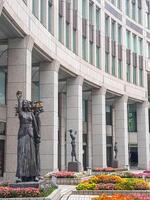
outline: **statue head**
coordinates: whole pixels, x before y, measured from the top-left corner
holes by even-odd
[[[22,103],[22,107],[23,111],[27,112],[28,110],[28,113],[31,109],[31,105],[29,101],[27,100],[23,100]]]

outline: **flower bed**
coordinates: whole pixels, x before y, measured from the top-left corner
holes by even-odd
[[[120,168],[114,168],[110,167],[104,168],[96,167],[98,168],[93,169],[93,172],[111,172],[122,171],[126,171],[126,169]]]
[[[50,188],[46,190],[41,190],[37,188],[18,188],[4,187],[0,187],[0,198],[15,198],[30,197],[45,197],[52,193],[54,190],[54,188]]]
[[[102,194],[101,196],[94,198],[91,199],[94,200],[150,200],[150,196],[146,195],[139,194],[133,195],[116,194],[115,194],[111,196],[106,194]]]
[[[75,188],[78,190],[149,190],[150,188],[150,183],[142,179],[132,178],[121,178],[120,176],[108,175],[96,175],[98,176],[94,176],[85,181],[83,181]]]

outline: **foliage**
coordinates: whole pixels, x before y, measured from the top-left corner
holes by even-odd
[[[49,178],[53,176],[57,177],[58,178],[73,178],[77,177],[75,173],[76,172],[64,171],[59,171],[55,172],[49,173],[45,175],[45,178]]]
[[[97,184],[95,189],[98,190],[115,190],[115,184],[111,183],[105,183],[107,184],[101,183],[99,184]]]
[[[4,187],[0,187],[0,198],[17,198],[21,197],[19,198],[26,197],[45,197],[52,193],[53,192],[55,188],[50,188],[46,190],[41,190],[37,188],[18,188]]]
[[[83,181],[85,182],[81,182],[76,188],[78,190],[95,190],[96,188],[96,184],[94,183],[90,183],[87,181]]]
[[[121,182],[116,184],[115,189],[118,190],[149,190],[150,188],[150,186],[148,182],[147,181],[134,178],[123,178]]]
[[[104,194],[101,195],[101,196],[91,199],[94,200],[135,200],[135,197],[132,195],[117,194],[112,195],[112,196]]]
[[[92,179],[89,179],[89,182],[100,183],[117,183],[121,181],[122,180],[121,177],[117,176],[109,175],[99,175],[95,176],[90,178]]]

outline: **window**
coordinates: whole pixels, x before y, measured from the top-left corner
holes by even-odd
[[[117,8],[120,9],[121,9],[121,0],[117,0]]]
[[[96,8],[96,29],[99,30],[100,30],[100,12],[99,8]]]
[[[91,41],[89,44],[89,57],[90,61],[89,59],[91,65],[92,63],[93,65],[93,56],[94,58],[93,51],[93,43]]]
[[[116,69],[114,68],[116,68],[115,64],[116,66],[116,61],[114,56],[112,56],[112,75],[116,76],[115,75],[116,73]]]
[[[131,132],[137,132],[137,115],[136,108],[136,104],[129,104],[128,107],[128,131]]]
[[[143,40],[140,38],[138,38],[138,45],[139,43],[138,48],[138,54],[141,55],[142,55],[143,51]]]
[[[132,48],[133,52],[137,53],[137,44],[136,35],[134,34],[132,34],[133,44]]]
[[[137,68],[133,66],[133,84],[136,84],[137,82],[136,70]]]
[[[84,98],[83,103],[83,122],[87,122],[88,120],[88,100],[85,100]]]
[[[111,28],[111,38],[114,42],[115,40],[115,23],[112,19]]]
[[[70,26],[67,22],[66,25],[66,47],[69,48],[70,48],[70,33],[69,35],[70,30]]]
[[[96,47],[96,65],[99,69],[100,67],[100,49],[97,45]]]
[[[52,0],[49,0],[48,3],[48,31],[52,33]]]
[[[121,79],[122,79],[122,63],[119,59],[118,61],[118,78]]]
[[[135,20],[136,20],[136,5],[135,1],[132,1],[132,19]]]
[[[143,69],[140,68],[139,71],[139,85],[142,86],[143,86]]]
[[[59,41],[62,42],[63,42],[63,18],[59,16]]]
[[[109,55],[106,51],[105,54],[105,72],[109,73]]]
[[[76,30],[73,30],[73,52],[76,53],[77,53],[77,47],[76,40],[77,42],[76,36],[77,38]]]
[[[147,28],[150,29],[150,13],[147,13]]]
[[[126,31],[126,45],[127,49],[130,49],[131,47],[131,43],[130,32],[128,31]]]
[[[108,106],[107,104],[106,109],[106,125],[112,125],[112,106]]]
[[[120,44],[121,46],[122,42],[122,28],[119,24],[118,27],[118,44]]]
[[[82,37],[82,56],[85,61],[87,58],[87,51],[86,38],[84,37]]]
[[[5,122],[0,122],[0,177],[2,177],[4,172],[4,157],[5,143],[5,138],[6,124]]]
[[[45,2],[42,0],[40,2],[40,9],[41,7],[40,14],[40,20],[42,24],[44,24],[45,18],[44,12],[45,10]]]
[[[141,24],[142,24],[142,9],[140,8],[138,8],[138,23]]]
[[[126,15],[129,16],[130,16],[130,0],[126,0]]]
[[[127,78],[127,81],[130,82],[130,66],[131,65],[127,64],[127,76],[126,74]]]
[[[106,14],[105,21],[105,35],[108,36],[109,36],[110,25],[109,22],[109,18]]]
[[[6,82],[7,76],[6,67],[4,67],[0,66],[0,104],[4,105],[5,103],[6,105],[6,84],[7,80]]]
[[[39,66],[35,66],[33,67],[32,68],[32,100],[34,101],[38,101],[40,98],[40,90],[39,75]]]
[[[82,0],[82,17],[85,18],[86,18],[86,0]]]

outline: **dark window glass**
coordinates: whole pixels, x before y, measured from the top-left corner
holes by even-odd
[[[0,66],[0,104],[4,105],[5,103],[6,105],[6,81],[7,77],[6,79],[7,76],[6,67],[4,67]]]
[[[4,122],[0,122],[0,135],[5,135],[6,125],[6,123]]]
[[[136,104],[129,104],[128,107],[128,131],[131,132],[137,132],[137,115],[136,108]]]
[[[3,176],[4,168],[4,143],[5,141],[4,140],[0,140],[0,176]]]
[[[106,125],[112,125],[112,107],[110,106],[106,108]]]
[[[32,100],[34,101],[38,101],[40,98],[40,90],[39,75],[39,68],[37,65],[36,67],[32,67]]]

